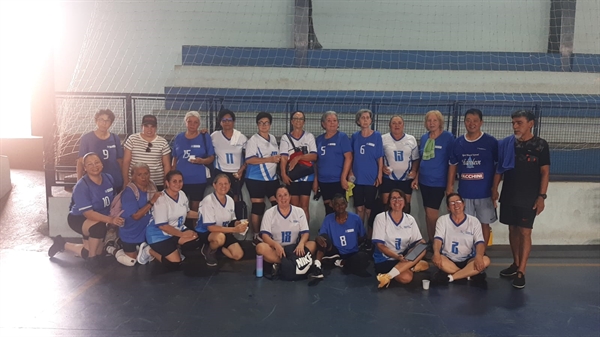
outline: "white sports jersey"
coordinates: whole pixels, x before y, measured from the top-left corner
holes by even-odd
[[[265,158],[278,155],[279,154],[279,150],[276,138],[270,134],[268,140],[258,134],[254,134],[246,143],[246,160],[247,160],[253,157],[261,158]],[[276,171],[278,163],[262,163],[264,164],[252,165],[248,164],[246,171],[246,178],[249,179],[261,181],[274,181],[278,179]]]
[[[298,139],[294,138],[291,134],[286,134],[282,135],[280,143],[280,154],[283,156],[291,156],[294,152],[294,145],[298,148],[302,148],[306,154],[317,153],[316,143],[314,135],[309,132],[304,132],[302,136]],[[314,173],[305,177],[295,180],[296,182],[307,181],[314,181]],[[293,139],[293,146],[290,142],[288,135]]]
[[[456,224],[451,218],[450,214],[439,217],[436,223],[435,238],[442,241],[442,249],[441,253],[454,262],[462,262],[475,256],[475,245],[484,243],[481,224],[477,218],[467,214],[465,219],[461,224]]]
[[[382,212],[375,217],[373,228],[372,243],[383,243],[388,248],[398,254],[402,254],[412,245],[422,239],[421,233],[414,217],[408,214],[404,213],[402,218],[399,223],[395,223],[388,212]],[[375,263],[380,263],[389,260],[393,260],[393,258],[387,256],[376,248],[374,254]]]
[[[412,161],[419,159],[419,149],[415,138],[411,135],[406,134],[401,138],[397,140],[390,133],[386,133],[382,137],[384,152],[384,165],[392,168],[392,174],[384,176],[391,180],[398,180],[402,181],[407,180],[412,167]]]
[[[303,233],[309,233],[309,229],[305,213],[301,208],[291,205],[291,210],[287,217],[284,217],[279,210],[279,206],[274,206],[266,211],[263,217],[261,225],[260,233],[270,235],[274,241],[279,243],[283,246],[295,244],[299,241],[300,237]]]
[[[234,200],[228,195],[226,195],[226,200],[225,204],[221,204],[215,193],[211,193],[203,199],[199,207],[199,217],[196,229],[197,231],[202,233],[208,231],[208,226],[215,225],[226,227],[231,221],[236,219]]]
[[[161,230],[159,226],[167,224],[181,231],[185,230],[186,228],[184,223],[189,209],[189,202],[184,192],[180,190],[177,200],[172,199],[164,190],[162,194],[157,200],[152,209],[152,217],[146,231],[146,239],[149,244],[163,241],[172,236]]]
[[[238,171],[244,161],[242,154],[243,149],[246,147],[247,137],[242,134],[238,131],[234,129],[234,133],[231,139],[226,138],[222,131],[216,131],[211,134],[211,138],[216,156],[214,163],[215,168],[223,172],[234,173]]]

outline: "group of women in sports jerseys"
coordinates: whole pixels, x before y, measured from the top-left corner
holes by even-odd
[[[238,240],[251,227],[257,252],[269,262],[278,263],[285,254],[303,255],[317,251],[317,244],[309,239],[309,203],[311,192],[321,193],[327,215],[334,212],[331,201],[336,194],[345,194],[353,182],[354,204],[358,218],[367,223],[378,196],[388,210],[377,215],[368,228],[368,237],[373,239],[375,265],[380,285],[386,286],[392,278],[404,284],[412,279],[412,273],[427,268],[419,262],[424,253],[411,262],[402,257],[417,243],[423,241],[414,218],[409,215],[412,189],[421,189],[426,212],[429,241],[432,241],[439,208],[445,193],[448,155],[454,136],[443,129],[443,117],[439,111],[429,111],[425,117],[426,134],[422,135],[420,149],[413,136],[404,133],[404,119],[399,115],[392,116],[389,122],[390,132],[383,135],[372,129],[373,113],[367,109],[358,110],[354,121],[360,129],[350,137],[339,129],[337,112],[327,111],[321,116],[321,125],[325,132],[317,137],[304,130],[305,114],[298,110],[291,115],[291,131],[282,136],[279,144],[270,131],[273,118],[268,112],[256,115],[257,133],[248,138],[234,128],[236,116],[232,111],[224,109],[217,114],[221,129],[209,135],[200,129],[200,114],[192,110],[185,115],[186,130],[175,137],[170,147],[165,139],[156,135],[157,119],[149,114],[142,118],[142,132],[127,138],[124,151],[108,130],[115,118],[110,110],[101,110],[95,117],[99,129],[83,136],[78,167],[79,180],[75,186],[68,220],[70,227],[83,236],[83,245],[70,244],[58,235],[48,253],[52,256],[66,249],[88,260],[101,255],[107,223],[120,226],[122,249],[113,253],[124,265],[144,264],[156,258],[169,269],[176,269],[188,252],[199,251],[210,266],[216,265],[216,254],[219,250],[229,259],[240,260],[244,253]],[[241,199],[241,188],[244,182],[250,195],[251,209],[250,219],[238,219],[234,204]],[[315,168],[307,174],[292,180],[288,173],[304,162]],[[111,216],[111,204],[120,189],[121,213]],[[204,196],[212,171],[214,192]],[[265,197],[273,207],[266,210]]]

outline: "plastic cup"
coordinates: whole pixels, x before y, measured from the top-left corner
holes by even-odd
[[[423,289],[426,290],[428,290],[430,286],[430,280],[422,280]]]
[[[188,161],[194,161],[196,158],[196,156],[194,155],[190,155],[188,159]]]

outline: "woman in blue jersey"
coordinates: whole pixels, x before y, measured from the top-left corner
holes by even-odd
[[[305,117],[304,112],[300,111],[292,112],[291,119],[292,132],[282,135],[280,143],[280,147],[281,159],[280,163],[282,180],[286,185],[290,186],[291,200],[291,204],[295,206],[300,207],[306,212],[307,220],[310,224],[309,207],[310,196],[314,179],[314,173],[293,181],[289,178],[286,171],[288,163],[290,171],[297,165],[299,161],[314,162],[317,160],[316,145],[315,137],[309,132],[304,131]],[[303,155],[296,155],[293,159],[289,160],[296,152],[301,152]]]
[[[93,266],[97,266],[103,250],[103,243],[107,228],[107,224],[113,224],[119,226],[123,226],[124,220],[121,216],[110,217],[110,206],[115,194],[112,177],[102,172],[103,167],[101,159],[96,153],[89,153],[83,156],[83,166],[86,173],[76,184],[73,191],[72,202],[67,220],[69,227],[83,237],[83,244],[68,243],[59,235],[53,239],[54,243],[48,250],[48,254],[51,258],[59,252],[66,250],[88,261]]]
[[[349,137],[345,133],[338,131],[339,123],[336,111],[326,111],[321,118],[321,125],[325,132],[316,138],[318,160],[316,169],[317,173],[313,183],[313,191],[316,193],[320,188],[327,215],[335,212],[330,204],[334,195],[339,193],[342,194],[348,189],[348,177],[352,164],[352,150]]]
[[[115,119],[114,113],[108,109],[100,110],[95,114],[94,119],[97,127],[94,131],[87,133],[82,136],[80,141],[78,158],[76,167],[77,173],[77,180],[81,179],[85,172],[83,164],[83,156],[88,153],[92,152],[99,155],[103,165],[103,173],[111,175],[114,181],[115,192],[118,193],[123,187],[123,182],[122,169],[124,153],[120,138],[115,134],[109,131]]]
[[[252,203],[250,220],[254,236],[253,244],[257,245],[260,241],[259,233],[262,216],[265,212],[266,207],[264,198],[267,197],[270,201],[272,205],[276,205],[275,197],[275,193],[279,185],[279,180],[276,171],[281,158],[277,142],[276,137],[269,133],[272,121],[272,115],[261,111],[256,117],[258,132],[249,139],[246,145],[246,162],[247,166],[246,175],[246,184]]]
[[[127,266],[131,266],[135,265],[139,248],[145,241],[146,228],[151,218],[151,209],[162,193],[158,192],[156,186],[150,179],[150,169],[146,163],[137,163],[132,165],[131,182],[125,187],[121,196],[122,212],[121,216],[125,219],[124,225],[119,230],[119,235],[122,245],[122,249],[114,253],[116,260],[122,264]]]
[[[379,288],[388,287],[392,279],[404,284],[409,283],[413,278],[413,273],[429,269],[428,263],[422,260],[426,253],[424,250],[417,258],[412,261],[408,261],[404,257],[417,243],[426,243],[422,238],[419,228],[414,218],[410,215],[403,212],[404,206],[406,201],[404,192],[394,188],[389,195],[388,207],[389,211],[378,214],[375,218],[372,241],[375,245],[375,251],[373,255],[375,264],[375,270],[378,274]]]
[[[247,137],[234,128],[236,117],[233,112],[227,109],[221,109],[216,119],[220,122],[221,129],[212,133],[211,137],[215,153],[215,159],[214,163],[215,171],[215,176],[222,173],[226,174],[229,178],[231,182],[231,188],[228,194],[233,197],[234,201],[240,201],[239,195],[244,182],[244,172],[246,168],[243,153],[246,147]]]
[[[364,221],[370,217],[370,213],[374,206],[377,193],[377,187],[382,183],[383,155],[382,137],[380,133],[371,129],[371,125],[373,120],[373,113],[368,109],[360,109],[355,116],[355,122],[361,129],[352,135],[351,143],[353,152],[353,162],[351,176],[355,177],[355,186],[353,190],[354,204],[358,216]]]
[[[179,247],[184,255],[188,251],[196,251],[200,249],[201,244],[196,232],[186,228],[184,224],[186,218],[198,219],[198,212],[190,210],[188,200],[185,194],[182,190],[183,184],[183,176],[181,172],[177,170],[172,170],[165,176],[165,188],[153,206],[152,217],[146,229],[146,243],[141,244],[137,258],[138,263],[143,264],[147,263],[155,258],[163,264],[167,270],[175,270],[179,268],[182,258],[179,252]]]
[[[185,116],[186,132],[180,133],[174,138],[173,147],[172,170],[176,169],[182,172],[185,183],[182,190],[186,195],[189,201],[191,210],[197,211],[200,201],[204,198],[204,194],[207,184],[207,180],[209,171],[207,167],[213,163],[214,159],[214,151],[210,135],[206,133],[200,133],[199,129],[200,125],[200,114],[196,111],[189,111]]]
[[[233,233],[245,233],[248,228],[248,219],[236,219],[234,200],[228,194],[231,184],[228,175],[221,173],[215,177],[213,184],[214,192],[205,197],[200,205],[199,219],[197,223],[196,230],[199,234],[201,243],[203,241],[202,254],[206,260],[207,265],[212,266],[217,266],[216,252],[220,248],[224,255],[233,260],[239,260],[243,257],[244,253],[238,240],[234,237]]]
[[[449,132],[444,130],[444,119],[442,113],[436,110],[430,110],[425,116],[425,128],[429,131],[421,137],[419,152],[421,159],[418,173],[412,183],[412,189],[420,189],[425,209],[427,231],[429,242],[433,244],[433,239],[435,231],[435,226],[439,213],[439,208],[444,197],[446,189],[449,158],[454,140],[454,136]]]
[[[406,194],[406,203],[404,211],[410,214],[410,208],[412,189],[411,184],[414,179],[419,168],[419,151],[417,142],[414,136],[404,133],[404,120],[400,115],[395,115],[390,118],[389,125],[390,132],[383,135],[382,138],[385,157],[384,156],[383,181],[380,190],[382,203],[387,204],[390,191],[393,189],[400,189]]]

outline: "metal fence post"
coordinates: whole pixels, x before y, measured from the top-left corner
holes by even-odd
[[[541,128],[541,122],[542,112],[541,107],[539,104],[535,104],[533,108],[533,112],[535,116],[535,120],[533,132],[534,136],[539,136]]]
[[[126,123],[125,128],[126,126],[125,135],[129,135],[134,134],[134,130],[135,124],[134,125],[135,117],[133,99],[131,94],[126,94],[125,99],[125,117]]]
[[[451,131],[454,136],[458,138],[458,125],[460,113],[460,104],[457,100],[456,102],[454,102],[451,108],[452,110],[451,118],[451,122],[452,128],[451,126],[452,131]]]

